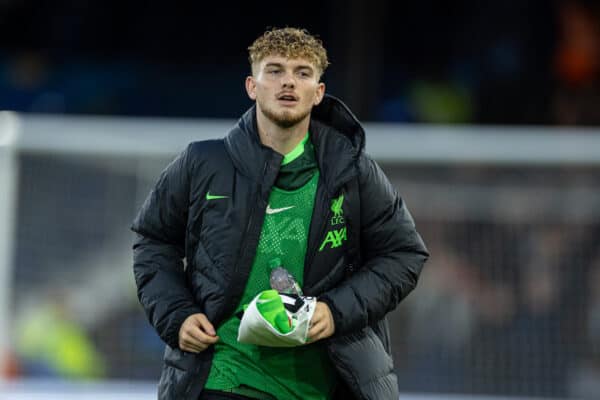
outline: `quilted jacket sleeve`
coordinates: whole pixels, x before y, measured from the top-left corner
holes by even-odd
[[[190,171],[189,160],[190,146],[162,171],[162,173],[153,190],[145,201],[133,223],[132,230],[137,234],[133,245],[134,263],[133,267],[138,297],[150,322],[164,342],[173,348],[178,348],[178,333],[181,325],[188,316],[201,311],[195,303],[186,281],[183,259],[185,255],[185,237],[189,202],[190,180]]]
[[[361,245],[363,265],[349,278],[333,289],[324,294],[320,299],[328,304],[332,312],[336,328],[336,335],[355,331],[383,318],[386,314],[394,309],[415,287],[422,268],[429,255],[424,243],[416,230],[413,219],[404,203],[378,165],[365,154],[359,161],[359,171],[361,226]]]

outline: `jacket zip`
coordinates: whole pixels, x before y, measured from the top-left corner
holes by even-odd
[[[237,276],[239,272],[242,255],[245,254],[250,242],[249,237],[254,219],[256,213],[260,211],[260,207],[254,207],[251,211],[248,220],[237,257],[237,260],[234,266],[232,280]],[[223,317],[219,318],[222,320],[226,317],[231,308],[235,309],[240,299],[243,292],[243,288],[241,294],[233,294],[229,297],[230,301],[223,307]],[[189,395],[199,381],[195,380],[191,380],[188,384],[184,392],[185,397]],[[260,199],[261,185],[259,185],[258,189],[252,197],[252,202],[254,203]],[[263,171],[263,177],[267,167],[266,162]],[[207,382],[205,379],[203,385]],[[197,393],[198,396],[201,393]]]
[[[232,280],[235,280],[241,268],[242,255],[246,254],[247,249],[249,246],[249,235],[253,224],[254,214],[257,212],[255,207],[251,212],[249,218],[244,235],[242,246],[240,246],[240,251],[238,254],[237,261],[235,264],[232,277]],[[235,307],[239,301],[237,293],[232,293],[231,299],[236,301],[231,301],[227,304],[225,312],[230,308]],[[254,195],[253,200],[256,202],[258,195]]]
[[[320,206],[319,214],[314,215],[326,215],[320,222],[318,234],[318,238],[322,238],[326,230],[327,221],[331,220],[330,219],[331,213],[331,209],[327,205],[331,202],[331,198],[328,191],[324,188],[323,202]],[[312,263],[316,254],[319,243],[317,240],[316,247],[314,247],[307,249],[307,255],[305,258],[305,268],[312,268]],[[355,177],[352,177],[339,185],[338,190],[348,183],[351,179],[355,179]],[[305,288],[305,292],[309,292],[316,285],[314,284],[308,288]],[[325,185],[325,182],[322,183]],[[353,265],[350,266],[353,268]]]
[[[323,187],[323,200],[320,205],[320,209],[318,211],[315,215],[323,215],[326,217],[319,221],[319,226],[317,236],[318,238],[322,238],[324,233],[326,229],[326,224],[330,217],[330,210],[322,210],[328,204],[327,200],[329,199],[327,191]],[[317,244],[308,250],[305,259],[305,268],[312,268],[312,263],[314,259],[318,245],[318,239],[315,243]],[[309,288],[305,288],[304,291],[310,294],[310,289],[315,286],[314,284]]]
[[[261,207],[254,207],[250,213],[248,221],[237,258],[233,271],[232,280],[233,282],[238,277],[241,267],[243,255],[246,254],[249,247],[251,229],[256,215],[260,211],[262,204]],[[230,310],[235,308],[240,300],[243,293],[243,286],[240,293],[231,293],[230,300],[224,308],[224,317],[225,319]],[[262,191],[262,184],[261,184],[252,198],[252,204],[256,203],[259,200],[261,200],[260,194]],[[263,176],[266,174],[268,163],[265,163],[263,169]]]
[[[330,343],[328,343],[326,347],[329,355],[334,365],[344,368],[343,364]],[[326,218],[322,219],[320,222],[318,237],[322,238],[325,232],[327,223],[330,219],[331,211],[329,207],[322,215],[326,215]],[[361,393],[360,386],[353,375],[352,377],[352,382],[344,382],[349,385],[354,395],[361,399],[363,398]],[[317,242],[317,246],[309,249],[311,253],[307,252],[307,257],[305,263],[305,267],[312,265],[318,245],[318,240]],[[324,211],[322,210],[331,200],[328,191],[324,190],[324,200],[319,211]],[[349,260],[348,268],[351,272],[354,268],[354,260]],[[357,179],[357,177],[353,177],[343,182],[339,187],[342,188],[352,179]],[[314,285],[304,291],[309,291],[316,285]]]

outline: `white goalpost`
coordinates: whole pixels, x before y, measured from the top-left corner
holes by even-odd
[[[161,365],[153,334],[138,307],[131,267],[131,221],[166,164],[191,141],[222,138],[236,122],[232,120],[199,120],[20,114],[0,111],[0,399],[123,399],[149,399],[155,397],[155,369]],[[429,229],[429,242],[436,242],[450,255],[446,258],[436,255],[438,267],[455,267],[473,254],[491,259],[498,254],[511,261],[513,232],[571,224],[579,227],[600,224],[600,191],[595,174],[600,170],[600,130],[591,128],[418,125],[366,123],[366,151],[378,161],[406,199],[417,222]],[[59,383],[24,373],[12,382],[2,375],[11,351],[21,360],[17,343],[23,332],[17,322],[31,308],[37,310],[57,294],[69,308],[69,317],[91,332],[112,369],[93,384],[65,380]],[[401,396],[410,400],[438,400],[444,397],[459,400],[499,400],[503,397],[408,393]],[[423,296],[423,304],[437,305],[436,290],[425,281],[408,302]],[[410,344],[403,319],[394,339]],[[452,244],[445,235],[473,253],[461,253],[448,250]],[[451,305],[459,316],[466,312],[458,301]],[[528,171],[537,174],[534,181],[519,178]],[[492,273],[503,266],[494,260],[488,266]],[[493,174],[504,169],[511,171],[495,179]],[[413,360],[429,360],[420,356],[414,349]],[[529,384],[517,378],[509,384]],[[410,303],[401,305],[408,316]],[[566,178],[554,179],[560,171]],[[421,325],[413,321],[416,331]]]
[[[16,150],[15,146],[18,133],[18,119],[16,114],[8,112],[0,112],[0,372],[8,367],[11,329],[10,325],[11,317],[10,297],[11,293],[10,289],[12,274],[14,244],[14,228],[16,220],[17,175]],[[4,379],[0,373],[0,380]]]

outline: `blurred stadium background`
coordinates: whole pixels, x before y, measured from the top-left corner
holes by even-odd
[[[165,164],[190,141],[222,136],[249,104],[241,86],[248,70],[245,47],[268,26],[302,26],[320,35],[329,51],[332,65],[324,77],[329,91],[345,100],[367,126],[367,150],[378,159],[408,204],[432,253],[416,291],[391,315],[394,353],[403,398],[600,398],[600,104],[600,3],[592,0],[421,1],[306,1],[301,4],[226,2],[215,4],[150,2],[0,0],[0,111],[0,157],[0,399],[153,399],[163,346],[144,318],[136,299],[131,266],[131,220]]]

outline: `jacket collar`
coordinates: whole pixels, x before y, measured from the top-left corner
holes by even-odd
[[[365,141],[365,132],[358,120],[341,100],[326,94],[321,104],[312,109],[310,127],[311,137],[316,153],[317,162],[329,193],[335,195],[341,185],[356,175],[355,160],[364,149]],[[225,139],[226,147],[236,168],[244,175],[249,177],[257,182],[262,182],[267,169],[278,169],[283,156],[260,142],[256,120],[256,109],[255,104],[241,117],[236,125],[228,134]]]

